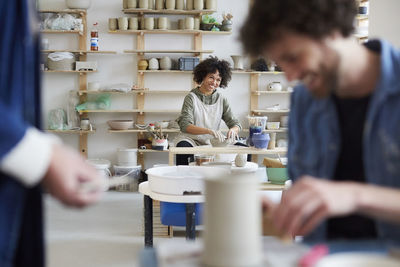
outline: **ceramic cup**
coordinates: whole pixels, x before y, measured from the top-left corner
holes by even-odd
[[[118,26],[119,30],[127,30],[128,28],[128,18],[126,17],[122,17],[118,18]]]
[[[135,0],[127,0],[127,8],[130,8],[128,9],[132,8],[136,8],[137,6],[137,1]]]
[[[261,211],[261,202],[257,193],[259,180],[255,173],[243,173],[237,174],[233,173],[229,176],[220,174],[215,177],[207,177],[205,180],[205,196],[206,200],[204,206],[204,249],[202,263],[206,266],[227,266],[231,267],[246,266],[262,266]]]
[[[155,8],[156,10],[160,10],[164,9],[164,0],[156,0],[155,4]]]
[[[215,0],[206,0],[206,4],[205,5],[206,9],[211,10],[217,10],[217,1]]]
[[[117,30],[118,26],[118,19],[116,18],[109,18],[109,29],[110,31],[114,31]]]
[[[168,18],[166,17],[159,17],[158,20],[158,29],[164,30],[168,29]]]
[[[186,0],[186,10],[193,10],[193,0]]]
[[[178,29],[183,30],[185,29],[185,20],[183,19],[179,19],[178,22]]]
[[[129,29],[132,30],[138,30],[138,18],[136,17],[132,17],[130,18],[129,19]]]
[[[145,20],[145,29],[148,30],[153,30],[154,28],[154,18],[152,17],[146,17]]]
[[[176,7],[175,5],[176,10],[183,10],[184,8],[184,0],[176,0]]]
[[[138,7],[144,9],[148,9],[148,0],[139,0],[139,2]]]
[[[186,17],[185,20],[185,29],[189,30],[193,30],[194,28],[194,18],[192,17]]]
[[[166,4],[165,5],[167,10],[174,10],[176,5],[175,0],[166,0]]]
[[[194,29],[196,30],[200,30],[200,19],[198,18],[194,18]]]

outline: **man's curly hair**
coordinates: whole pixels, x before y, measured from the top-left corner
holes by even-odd
[[[357,12],[355,0],[255,0],[246,21],[241,29],[240,36],[245,51],[251,55],[258,56],[262,54],[263,50],[270,42],[279,37],[280,34],[287,31],[305,35],[315,39],[320,39],[328,35],[337,30],[345,37],[349,36],[354,30],[353,25],[354,18]]]
[[[231,79],[231,72],[230,63],[224,60],[220,60],[216,57],[214,57],[210,56],[197,65],[194,70],[194,76],[193,80],[198,84],[201,84],[206,76],[211,73],[215,73],[218,69],[221,80],[220,87],[223,88],[227,87],[228,84]]]

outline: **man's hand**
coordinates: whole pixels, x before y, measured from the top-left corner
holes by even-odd
[[[219,130],[210,130],[212,131],[212,135],[220,141],[218,142],[222,142],[221,143],[225,141],[226,138],[224,134]]]
[[[93,167],[86,163],[84,158],[74,151],[62,145],[53,145],[52,158],[46,174],[42,182],[49,193],[66,205],[77,207],[82,207],[95,202],[99,199],[101,193],[102,183],[102,179],[97,171]],[[89,192],[82,190],[82,183],[89,183],[97,185],[99,186]]]
[[[356,211],[357,207],[356,200],[355,183],[349,182],[332,182],[307,176],[304,176],[288,190],[283,192],[280,204],[276,205],[266,200],[263,202],[264,207],[272,212],[272,217],[275,225],[280,232],[287,233],[293,235],[305,235],[315,228],[323,220],[328,217],[333,216],[346,215]]]
[[[227,135],[230,142],[230,143],[234,143],[237,139],[238,141],[238,137],[239,127],[237,126],[233,126],[235,127],[230,128]]]

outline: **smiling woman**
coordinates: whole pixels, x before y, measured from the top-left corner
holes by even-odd
[[[219,131],[222,119],[229,128],[227,136],[233,143],[237,139],[238,133],[241,127],[239,121],[234,117],[227,99],[220,94],[217,89],[218,87],[226,88],[231,78],[231,71],[230,64],[224,60],[220,60],[216,57],[209,57],[196,66],[194,70],[194,80],[199,86],[193,89],[185,98],[178,121],[181,130],[181,134],[177,136],[174,143],[178,146],[193,147],[199,145],[203,145],[210,144],[210,139],[214,138],[218,138],[222,143],[226,137]],[[188,160],[194,155],[177,155],[177,165],[188,165]]]

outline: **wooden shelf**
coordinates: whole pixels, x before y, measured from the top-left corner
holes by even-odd
[[[160,10],[150,9],[144,9],[136,8],[134,9],[123,9],[122,12],[126,14],[141,14],[139,15],[146,14],[157,14],[178,15],[196,15],[201,16],[207,14],[211,14],[216,12],[216,10],[209,10],[205,9],[201,10],[170,10],[164,9]]]
[[[72,53],[87,54],[117,54],[117,52],[115,51],[92,51],[74,50],[41,50],[42,53],[62,52],[68,52]]]
[[[358,14],[356,17],[357,20],[368,20],[369,18],[369,16],[365,14]]]
[[[142,113],[179,113],[182,111],[178,110],[145,110],[133,109],[129,109],[127,110],[83,110],[79,111],[80,114],[85,113]]]
[[[258,114],[263,113],[289,113],[290,110],[288,109],[282,109],[280,110],[252,110],[253,113],[260,113]]]
[[[260,155],[264,155],[283,154],[287,153],[287,148],[264,149],[259,149],[251,147],[232,146],[220,147],[196,146],[198,147],[173,147],[169,149],[173,154],[186,154],[201,153],[199,154],[208,153],[220,153],[229,154],[242,153]]]
[[[123,30],[109,31],[109,33],[114,34],[203,34],[222,35],[229,35],[232,33],[228,31],[212,31],[192,30],[160,30],[156,29],[154,30]]]
[[[161,150],[145,149],[138,149],[138,152],[141,153],[147,153],[162,152],[169,152],[169,150]]]
[[[177,90],[173,91],[161,90],[133,90],[128,92],[112,91],[94,91],[80,90],[76,92],[80,95],[89,94],[115,94],[124,95],[141,94],[139,95],[148,94],[186,94],[190,92],[191,91]]]
[[[47,30],[43,30],[40,32],[47,34],[47,33],[51,34],[55,33],[53,34],[64,33],[76,33],[82,35],[83,33],[79,30],[49,30],[45,29]]]
[[[280,75],[284,74],[284,72],[272,71],[261,71],[245,70],[232,70],[232,73],[237,74],[253,74],[270,75]]]
[[[251,93],[256,95],[267,94],[272,94],[272,95],[276,94],[280,95],[281,94],[290,94],[293,92],[285,91],[255,91]]]
[[[138,70],[138,73],[169,73],[167,74],[179,73],[192,74],[193,72],[194,71],[189,71],[173,70]]]
[[[147,131],[148,130],[137,129],[119,130],[108,129],[108,132],[111,133],[146,133]],[[180,131],[180,129],[162,129],[163,133],[179,133]]]
[[[86,14],[86,10],[82,9],[72,9],[56,10],[52,10],[48,9],[50,10],[40,10],[37,12],[42,13],[60,13],[77,14]]]
[[[43,72],[50,73],[92,73],[97,72],[97,70],[95,71],[82,71],[66,70],[46,70]]]
[[[46,132],[55,133],[72,134],[89,134],[94,133],[97,131],[95,130],[91,130],[93,131],[87,130],[53,130],[47,129]]]
[[[263,133],[286,133],[288,130],[288,128],[280,127],[282,128],[280,128],[276,130],[267,130],[269,129],[263,130]],[[241,133],[242,132],[249,132],[249,129],[242,129]]]
[[[151,53],[156,54],[173,53],[177,54],[182,53],[203,54],[210,54],[214,52],[214,50],[124,50],[124,53],[146,54],[150,54]]]

